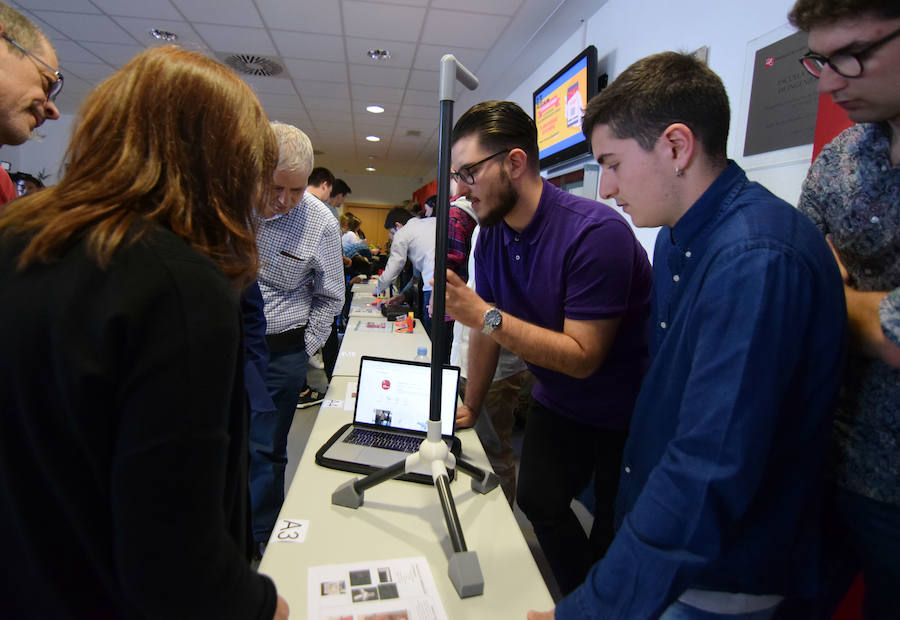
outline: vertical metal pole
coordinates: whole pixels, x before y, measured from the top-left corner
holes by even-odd
[[[450,137],[452,129],[453,100],[440,100],[440,123],[438,165],[438,183],[436,209],[436,226],[434,284],[431,298],[433,307],[431,339],[432,343],[430,421],[440,421],[440,407],[442,388],[442,365],[449,353],[445,336],[447,327],[445,320],[446,265],[448,242],[449,203]]]

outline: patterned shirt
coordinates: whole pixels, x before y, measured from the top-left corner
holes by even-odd
[[[448,227],[448,251],[446,267],[461,277],[463,281],[468,281],[468,265],[471,243],[471,239],[477,223],[468,200],[463,198],[451,203],[449,210]]]
[[[892,165],[890,158],[890,130],[886,124],[858,124],[847,129],[824,148],[812,166],[804,185],[799,208],[808,215],[824,234],[829,234],[849,274],[853,288],[862,291],[889,291],[887,297],[879,305],[879,315],[883,332],[892,342],[900,344],[900,165]],[[831,458],[832,469],[839,486],[874,499],[900,506],[900,371],[879,360],[851,354],[839,399]]]
[[[257,235],[261,265],[258,282],[264,298],[268,334],[277,334],[293,328],[306,326],[305,340],[307,353],[311,354],[321,347],[329,335],[334,317],[340,313],[344,299],[344,286],[339,225],[325,205],[318,199],[307,192],[298,206],[287,213],[264,220],[260,225]]]

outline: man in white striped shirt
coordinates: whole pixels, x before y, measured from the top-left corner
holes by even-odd
[[[276,408],[274,413],[253,413],[250,426],[251,462],[250,479],[254,541],[264,544],[268,539],[283,501],[287,437],[298,400],[305,382],[309,356],[321,347],[330,333],[334,316],[340,312],[344,299],[344,287],[339,226],[329,210],[313,197],[304,193],[313,164],[313,151],[309,138],[296,127],[279,123],[271,123],[279,144],[279,159],[269,197],[257,235],[260,258],[259,284],[264,299],[267,324],[266,338],[270,351],[270,359],[265,382]]]

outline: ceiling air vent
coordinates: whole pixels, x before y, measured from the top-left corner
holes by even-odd
[[[405,135],[408,137],[419,137],[423,134],[421,130],[407,130]]]
[[[259,76],[274,76],[283,72],[283,67],[277,62],[269,58],[262,56],[250,54],[235,54],[225,57],[224,62],[238,72],[245,74]]]

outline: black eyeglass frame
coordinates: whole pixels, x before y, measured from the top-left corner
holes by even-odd
[[[51,71],[51,72],[57,79],[50,83],[45,94],[49,101],[54,101],[63,88],[64,80],[62,74],[29,50],[20,44],[5,32],[1,32],[0,36],[5,40],[25,54]]]
[[[829,57],[817,53],[809,52],[799,59],[802,66],[812,75],[818,79],[821,75],[821,71],[826,64],[839,75],[846,78],[853,78],[860,77],[864,71],[863,61],[881,46],[900,36],[900,28],[885,37],[869,44],[857,52],[838,51]],[[841,58],[852,59],[858,67],[858,72],[851,72],[843,71],[837,66]],[[817,62],[819,66],[811,64]]]
[[[461,180],[468,184],[472,184],[475,182],[473,169],[493,158],[499,155],[507,153],[511,151],[511,148],[506,148],[482,159],[474,163],[463,166],[457,171],[450,171],[449,175],[451,179],[457,181]]]

